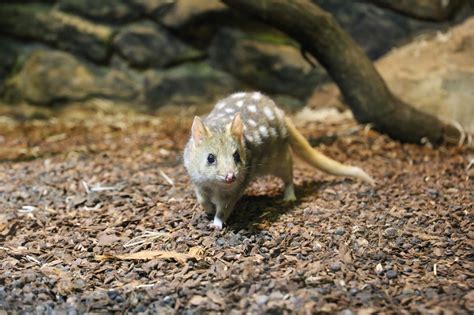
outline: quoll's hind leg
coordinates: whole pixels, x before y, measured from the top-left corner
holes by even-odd
[[[206,213],[206,214],[211,215],[215,213],[215,206],[211,201],[209,197],[201,190],[197,188],[196,187],[195,191],[198,203],[201,205]]]
[[[280,163],[280,167],[276,169],[275,175],[283,180],[284,184],[284,202],[291,202],[296,201],[296,198],[294,190],[293,175],[293,165],[292,156],[288,148],[285,155]]]

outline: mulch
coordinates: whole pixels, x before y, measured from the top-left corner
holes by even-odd
[[[351,118],[333,123],[309,123],[301,127],[303,133],[318,143],[321,151],[337,160],[360,166],[377,180],[376,189],[350,179],[326,175],[300,163],[295,165],[296,204],[282,203],[280,182],[272,178],[261,179],[250,186],[224,230],[219,231],[208,229],[209,219],[197,204],[180,158],[191,120],[189,115],[151,116],[139,114],[102,112],[97,110],[85,118],[62,117],[42,120],[3,118],[0,141],[0,310],[27,312],[65,311],[75,313],[102,311],[169,313],[338,313],[342,314],[405,313],[452,314],[474,312],[473,241],[474,167],[469,168],[470,153],[466,148],[421,146],[400,143],[376,132],[359,128]]]

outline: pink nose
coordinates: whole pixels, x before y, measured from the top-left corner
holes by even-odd
[[[233,183],[236,179],[236,177],[234,173],[228,173],[225,177],[225,182],[231,184],[229,183]]]

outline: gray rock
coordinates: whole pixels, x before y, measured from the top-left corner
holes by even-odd
[[[257,295],[255,298],[256,303],[259,305],[265,305],[269,299],[269,297],[265,295]]]
[[[208,63],[189,63],[164,71],[149,70],[145,72],[144,87],[145,96],[147,103],[153,107],[160,106],[166,104],[188,105],[197,104],[204,104],[212,102],[238,89],[240,84],[227,74],[213,68]]]
[[[341,267],[341,262],[339,261],[335,261],[333,262],[329,265],[329,269],[334,272],[340,271],[342,266]]]
[[[418,21],[402,15],[375,6],[369,3],[364,3],[360,1],[330,0],[314,0],[319,6],[333,14],[336,19],[358,44],[363,48],[370,58],[375,59],[379,57],[388,51],[393,47],[399,44],[412,34],[419,32],[420,28],[437,27],[432,23]]]
[[[132,66],[141,68],[154,67],[164,67],[173,64],[177,64],[187,60],[197,59],[203,57],[203,53],[189,46],[173,36],[165,29],[151,22],[131,24],[120,31],[114,39],[113,46],[122,57]]]
[[[391,269],[386,272],[387,278],[392,279],[396,278],[398,275],[398,274],[395,270]]]
[[[158,21],[164,25],[171,28],[180,28],[186,25],[192,24],[195,20],[203,20],[207,16],[214,14],[220,14],[229,10],[226,5],[219,0],[208,0],[204,1],[188,0],[181,0],[177,1],[174,1],[173,6],[166,12],[156,16]]]
[[[393,239],[397,237],[398,231],[396,228],[390,227],[386,229],[385,229],[384,233],[385,237],[389,239]]]
[[[59,8],[63,11],[79,15],[99,21],[118,22],[128,21],[136,19],[140,16],[140,11],[131,5],[129,0],[117,0],[113,1],[105,0],[60,0],[58,4]]]
[[[98,67],[78,59],[72,55],[65,52],[41,49],[31,53],[19,71],[6,82],[4,98],[10,101],[17,101],[22,99],[37,104],[50,104],[58,102],[83,100],[93,97],[103,97],[115,99],[128,100],[134,99],[139,94],[139,87],[130,74],[123,71]]]
[[[145,15],[162,13],[173,5],[175,1],[165,0],[117,0],[113,1],[107,0],[59,0],[58,7],[63,11],[73,13],[93,20],[111,23],[119,23],[136,20]]]
[[[334,232],[336,235],[342,235],[346,232],[345,231],[344,227],[337,227]]]
[[[24,5],[14,4],[2,4],[0,11],[0,29],[6,34],[21,38],[31,39],[50,44],[58,48],[69,51],[81,55],[98,62],[106,60],[109,53],[109,45],[114,31],[109,27],[93,23],[75,16],[57,10],[50,6],[41,4],[28,4]]]
[[[218,67],[232,74],[244,82],[270,94],[283,94],[305,99],[309,96],[316,86],[328,80],[328,76],[321,66],[314,68],[301,56],[299,49],[282,36],[269,34],[265,37],[251,37],[239,31],[228,29],[223,29],[218,34],[210,47],[211,62]]]

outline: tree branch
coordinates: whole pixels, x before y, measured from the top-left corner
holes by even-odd
[[[339,87],[347,103],[358,121],[362,123],[372,123],[376,129],[387,134],[396,139],[409,142],[419,142],[426,137],[431,143],[438,143],[442,141],[446,131],[453,133],[453,128],[443,123],[434,117],[419,111],[396,98],[388,89],[385,83],[363,51],[341,27],[331,15],[308,0],[221,0],[229,6],[254,16],[286,33],[291,37],[296,40],[322,64]]]

